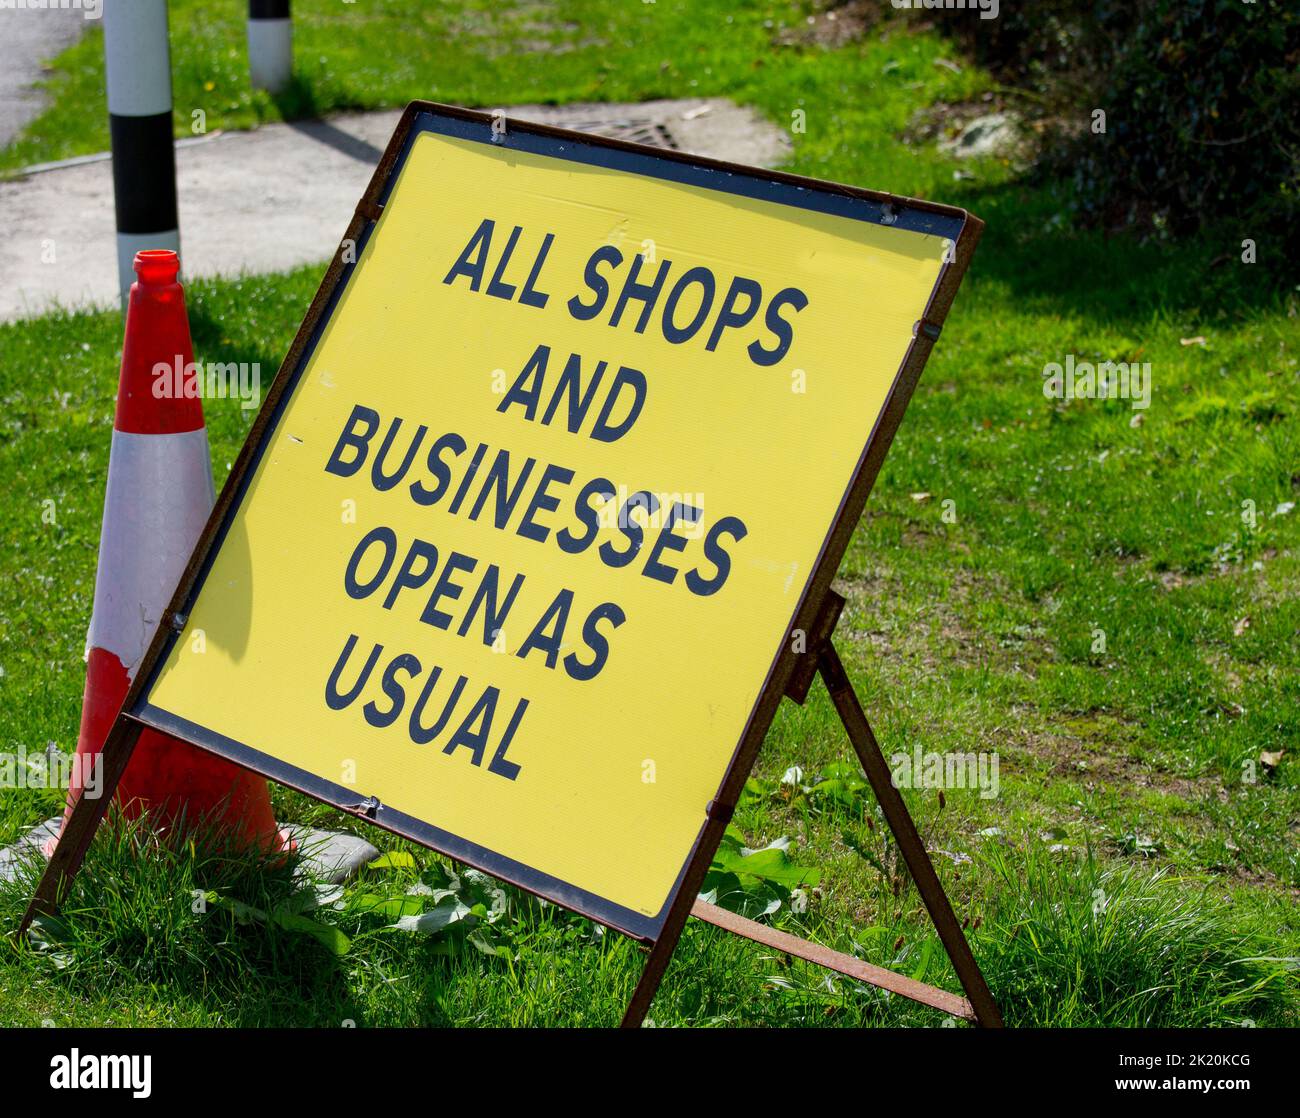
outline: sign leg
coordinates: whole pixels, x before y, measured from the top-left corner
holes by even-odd
[[[36,891],[21,921],[17,935],[21,939],[37,916],[54,914],[65,899],[134,750],[142,729],[142,725],[119,714],[102,748],[103,785],[99,795],[91,799],[83,794],[79,797],[64,825],[61,835]]]
[[[621,1022],[621,1028],[640,1028],[664,975],[718,845],[725,831],[730,812],[709,815],[686,871],[683,882],[657,938],[652,945],[644,968]]]
[[[886,762],[833,644],[827,641],[820,650],[818,668],[893,834],[902,855],[980,1024],[987,1027],[999,1027],[1003,1024],[1000,1012],[967,942],[900,793],[894,785]]]

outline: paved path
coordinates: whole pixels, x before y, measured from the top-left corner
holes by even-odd
[[[342,116],[325,121],[270,125],[253,132],[234,132],[178,141],[177,165],[183,269],[188,277],[267,272],[325,260],[335,249],[400,114],[396,111]],[[26,317],[58,307],[115,306],[118,297],[111,166],[107,156],[96,156],[0,184],[0,213],[4,213],[10,236],[0,266],[0,320]],[[695,99],[624,105],[516,106],[506,110],[512,116],[649,142],[672,143],[683,150],[749,164],[773,166],[786,157],[790,144],[782,130],[728,101]]]
[[[77,39],[91,22],[83,18],[83,10],[57,8],[44,10],[16,8],[0,8],[0,146],[7,146],[29,121],[39,114],[44,104],[43,95],[32,86],[46,74],[44,65]]]

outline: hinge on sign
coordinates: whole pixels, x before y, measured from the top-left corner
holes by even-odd
[[[384,208],[381,204],[363,199],[356,207],[356,214],[368,220],[377,222],[382,214]]]
[[[358,804],[346,806],[342,809],[356,815],[373,820],[383,805],[375,796],[371,796]]]
[[[933,341],[938,339],[942,329],[941,325],[923,320],[919,323],[919,331]]]
[[[178,634],[184,631],[188,621],[188,614],[179,612],[171,614],[168,624],[171,629]]]

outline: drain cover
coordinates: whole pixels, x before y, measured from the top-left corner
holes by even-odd
[[[556,126],[610,138],[656,147],[677,150],[679,146],[665,123],[648,118],[634,119],[607,119],[585,117],[581,118],[561,118],[555,121]]]

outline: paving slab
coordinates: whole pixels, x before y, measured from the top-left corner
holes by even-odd
[[[16,7],[0,7],[0,147],[8,145],[30,121],[42,111],[46,102],[45,94],[36,84],[48,74],[46,64],[74,42],[93,23],[85,18],[87,9]]]
[[[59,832],[61,817],[54,817],[33,828],[12,844],[0,850],[0,881],[8,881],[17,876],[23,864],[30,859],[40,856],[49,841],[56,838]]]
[[[297,872],[299,876],[321,882],[336,884],[344,882],[379,855],[378,849],[364,839],[350,834],[297,825],[283,826],[297,845],[300,858]],[[0,880],[9,880],[17,876],[22,866],[29,859],[47,855],[59,833],[62,817],[53,817],[33,828],[12,844],[0,850]]]
[[[343,115],[319,121],[269,125],[250,132],[220,133],[178,141],[176,150],[183,271],[189,278],[271,272],[323,261],[334,252],[400,114],[394,111]],[[19,180],[0,182],[0,212],[4,213],[10,235],[0,277],[0,321],[26,317],[61,308],[114,307],[118,301],[111,165],[107,153],[35,170]],[[791,144],[782,129],[726,99],[689,99],[626,104],[525,105],[506,108],[510,116],[757,166],[775,166],[787,157]]]

